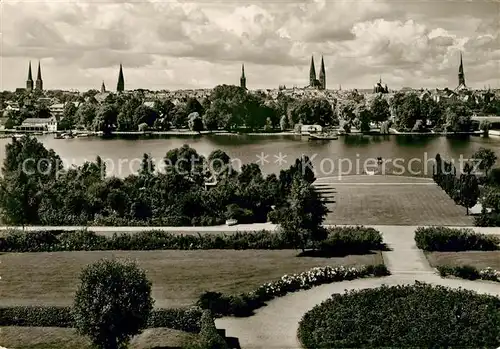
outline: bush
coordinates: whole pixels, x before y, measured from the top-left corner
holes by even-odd
[[[225,338],[222,337],[218,332],[214,322],[213,316],[209,310],[204,310],[201,319],[201,330],[199,335],[200,339],[196,342],[185,347],[185,349],[229,349]]]
[[[415,239],[417,247],[423,250],[430,251],[460,251],[475,250],[490,251],[499,249],[500,240],[496,237],[483,234],[477,234],[471,229],[456,229],[444,227],[430,227],[426,228],[420,227],[415,231]]]
[[[355,227],[336,227],[328,229],[328,235],[326,239],[318,243],[318,247],[320,250],[333,255],[344,254],[342,255],[367,253],[373,250],[379,250],[383,248],[383,239],[380,232],[373,228],[368,228],[361,226],[357,226]]]
[[[499,227],[500,225],[500,213],[496,212],[489,212],[491,213],[482,212],[482,213],[474,217],[474,225],[480,227]]]
[[[131,337],[140,333],[146,326],[153,307],[153,300],[151,296],[151,283],[147,278],[145,272],[138,267],[134,262],[121,262],[103,259],[84,268],[81,274],[81,283],[76,292],[73,310],[75,325],[79,334],[88,336],[95,346],[105,349],[117,349],[128,343]]]
[[[50,327],[75,327],[72,308],[68,307],[44,306],[15,306],[0,308],[0,326]],[[151,313],[147,325],[148,328],[168,328],[186,332],[197,333],[200,331],[200,321],[202,310],[196,306],[191,308],[165,309],[154,309]]]
[[[479,295],[470,291],[449,289],[445,287],[422,284],[418,282],[414,285],[394,286],[393,287],[383,286],[378,288],[347,292],[346,294],[336,294],[304,315],[299,325],[298,336],[304,348],[390,347],[404,348],[408,347],[419,348],[447,348],[451,347],[474,348],[497,348],[500,344],[500,299],[489,295]]]
[[[465,265],[463,266],[452,266],[444,265],[436,267],[442,277],[451,276],[471,280],[475,280],[480,279],[500,282],[500,271],[495,270],[491,268],[488,268],[480,270],[472,266]]]
[[[299,274],[285,275],[279,280],[261,285],[254,291],[239,295],[227,295],[217,292],[204,292],[197,302],[197,306],[203,309],[209,309],[217,316],[250,316],[254,310],[259,308],[265,304],[265,302],[271,300],[276,297],[280,297],[295,291],[309,289],[314,286],[335,282],[371,276],[385,276],[390,274],[386,266],[382,265],[370,266],[357,268],[335,267],[328,266],[314,268]]]

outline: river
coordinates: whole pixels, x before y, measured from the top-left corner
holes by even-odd
[[[475,151],[481,147],[491,148],[500,159],[500,138],[471,137],[467,139],[453,139],[444,137],[419,135],[411,136],[398,135],[382,136],[347,136],[331,141],[307,141],[307,139],[293,136],[247,136],[211,135],[199,137],[180,137],[137,139],[110,139],[92,138],[54,139],[51,134],[37,137],[46,147],[54,149],[67,165],[78,165],[87,160],[94,160],[98,154],[107,162],[108,174],[124,177],[136,171],[144,153],[149,153],[159,164],[168,150],[188,144],[206,157],[214,149],[223,149],[235,161],[232,165],[236,168],[243,164],[259,161],[264,173],[277,173],[282,169],[288,168],[297,158],[304,154],[312,158],[317,177],[335,176],[348,174],[377,173],[417,176],[432,176],[432,160],[438,152],[444,158],[453,159],[458,163],[461,156],[466,159]],[[5,146],[11,139],[0,139],[0,162],[5,158]],[[384,165],[377,164],[377,157],[384,159]]]

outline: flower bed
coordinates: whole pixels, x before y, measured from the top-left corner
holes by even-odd
[[[320,304],[304,315],[299,325],[298,336],[304,348],[377,348],[382,347],[405,348],[497,348],[500,344],[500,298],[488,295],[480,295],[470,291],[423,284],[418,282],[413,285],[383,287],[348,292],[344,294],[334,294],[331,298]]]
[[[315,268],[299,274],[285,275],[280,279],[273,282],[266,283],[251,292],[239,295],[226,295],[216,292],[206,292],[200,296],[197,305],[204,309],[209,309],[215,314],[221,316],[226,316],[230,315],[239,316],[248,316],[252,314],[254,310],[262,306],[268,301],[274,298],[283,296],[291,292],[309,289],[315,286],[339,281],[352,280],[358,278],[373,276],[377,277],[389,275],[389,272],[384,264],[373,266],[365,266],[357,268],[335,267],[328,266]]]
[[[437,268],[439,272],[442,277],[451,276],[471,280],[475,280],[479,279],[500,282],[500,271],[496,270],[492,268],[478,269],[472,266],[465,265],[463,266],[449,266],[446,265],[442,266],[438,266]]]
[[[454,252],[472,250],[491,251],[500,249],[500,240],[498,237],[489,235],[475,233],[472,229],[456,229],[444,227],[426,227],[428,228],[418,227],[415,232],[415,241],[418,248],[427,251],[440,251],[444,252],[449,251]]]

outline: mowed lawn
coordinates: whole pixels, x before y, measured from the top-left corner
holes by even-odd
[[[85,337],[79,336],[74,329],[68,328],[44,327],[0,327],[0,345],[7,348],[26,349],[92,349],[90,341]],[[197,335],[165,328],[157,328],[155,329],[147,329],[141,334],[133,338],[129,346],[130,349],[148,349],[158,347],[180,347],[193,341]]]
[[[153,285],[152,288],[157,307],[179,307],[193,304],[202,292],[208,290],[234,294],[250,291],[262,284],[280,278],[285,274],[302,272],[314,267],[329,265],[343,265],[348,266],[384,263],[380,252],[368,255],[331,258],[297,257],[298,250],[279,250],[275,251],[257,250],[209,250],[187,251],[172,250],[167,251],[86,251],[42,253],[7,253],[0,255],[1,276],[0,305],[69,305],[73,302],[74,293],[78,285],[80,272],[83,267],[101,258],[128,258],[137,261],[146,272]]]
[[[466,215],[466,209],[454,203],[443,190],[436,185],[431,179],[423,178],[392,176],[380,176],[354,175],[331,179],[321,178],[314,183],[317,189],[328,202],[327,207],[332,211],[326,216],[325,224],[395,225],[456,225],[473,226],[473,218]]]
[[[435,267],[441,265],[460,266],[467,265],[473,266],[479,269],[490,267],[497,270],[500,270],[500,251],[466,251],[462,252],[426,252],[426,256],[432,267]]]

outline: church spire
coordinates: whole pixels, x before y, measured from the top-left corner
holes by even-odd
[[[120,62],[119,75],[117,85],[117,92],[123,92],[124,90],[124,79],[122,65]]]
[[[311,57],[310,74],[310,85],[311,87],[315,86],[316,76],[314,61],[314,57],[312,55]]]
[[[244,64],[242,64],[242,74],[240,80],[240,86],[241,88],[246,89],[246,79],[245,75]]]
[[[326,89],[326,73],[325,69],[323,55],[321,58],[321,64],[319,76],[320,88],[321,89],[323,90]]]
[[[26,90],[31,91],[33,90],[33,81],[32,76],[31,61],[29,61],[28,78],[26,82]]]
[[[43,82],[41,74],[41,70],[40,59],[38,62],[38,68],[37,77],[35,85],[35,89],[40,91],[43,90]]]
[[[101,93],[105,93],[106,92],[106,88],[103,80],[102,82],[101,89]]]
[[[462,54],[462,52],[460,52],[460,62],[458,76],[458,86],[456,89],[466,88],[465,77],[463,65]]]

